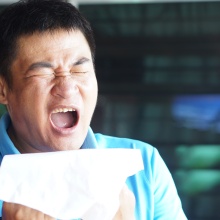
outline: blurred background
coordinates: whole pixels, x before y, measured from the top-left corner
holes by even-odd
[[[95,132],[99,132],[109,135],[139,139],[156,147],[165,161],[173,176],[187,216],[190,220],[220,220],[220,92],[220,1],[189,1],[175,0],[171,1],[161,0],[142,1],[134,0],[106,0],[101,1],[95,0],[74,0],[69,2],[74,3],[88,19],[93,27],[97,46],[96,63],[96,70],[99,83],[99,98],[97,108],[92,121],[92,127]],[[0,3],[0,10],[13,1],[2,1]],[[6,110],[0,105],[0,115]]]

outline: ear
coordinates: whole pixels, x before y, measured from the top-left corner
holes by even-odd
[[[8,88],[7,84],[3,78],[4,77],[0,76],[0,103],[6,105],[8,104],[7,98],[7,94]]]

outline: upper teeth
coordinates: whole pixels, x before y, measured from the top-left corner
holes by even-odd
[[[52,114],[53,113],[54,113],[65,112],[63,113],[70,111],[77,111],[75,109],[71,108],[61,108],[53,110]]]

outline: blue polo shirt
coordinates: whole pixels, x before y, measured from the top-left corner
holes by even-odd
[[[140,141],[124,138],[119,138],[98,134],[94,134],[90,127],[87,136],[81,148],[119,148],[140,149],[142,156],[145,169],[128,178],[126,182],[130,190],[135,194],[136,204],[135,210],[136,220],[185,220],[187,219],[182,209],[181,203],[172,177],[164,162],[156,149],[150,145]],[[9,115],[5,113],[0,120],[0,164],[5,154],[19,154],[19,152],[14,146],[7,133],[7,129],[11,123]],[[0,201],[0,215],[1,217],[2,201]]]

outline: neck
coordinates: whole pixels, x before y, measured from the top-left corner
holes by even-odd
[[[22,142],[22,141],[17,135],[14,129],[12,124],[10,124],[9,129],[8,127],[7,132],[10,138],[14,145],[18,150],[21,154],[26,153],[36,153],[40,151],[38,151],[33,148],[27,148],[23,147],[25,146],[25,144],[21,144]]]

